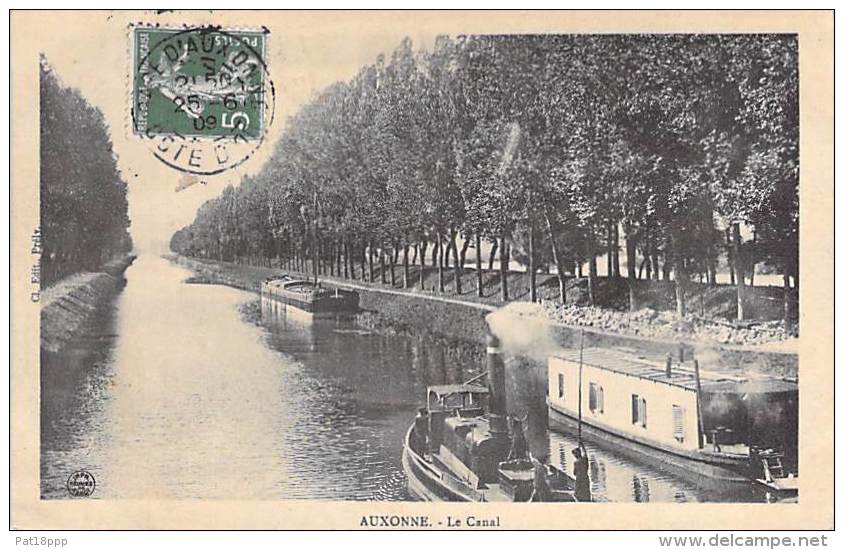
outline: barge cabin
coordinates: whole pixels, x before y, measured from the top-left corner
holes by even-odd
[[[548,361],[548,405],[550,426],[573,429],[581,417],[583,433],[619,449],[700,475],[731,481],[755,480],[769,488],[787,494],[797,491],[797,415],[798,395],[796,383],[771,377],[745,378],[718,372],[702,372],[696,362],[675,362],[669,355],[664,364],[626,351],[593,348],[582,350],[565,350],[552,355]]]
[[[292,307],[310,316],[333,316],[339,314],[349,314],[357,312],[359,304],[359,294],[354,291],[323,287],[320,283],[316,283],[306,280],[293,278],[287,275],[265,280],[261,285],[261,296],[263,300]]]

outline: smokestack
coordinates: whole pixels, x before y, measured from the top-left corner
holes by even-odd
[[[491,333],[487,335],[487,373],[489,392],[489,411],[490,433],[508,435],[508,430],[506,410],[505,367],[501,352],[499,339]]]
[[[669,353],[666,357],[666,377],[670,378],[672,375],[672,358],[670,354]]]

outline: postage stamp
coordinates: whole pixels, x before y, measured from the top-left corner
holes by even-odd
[[[274,92],[265,61],[267,32],[263,30],[225,30],[216,26],[169,28],[153,25],[133,27],[132,32],[133,45],[132,100],[131,114],[133,134],[153,142],[153,155],[172,168],[193,174],[210,175],[227,170],[245,161],[262,143],[267,125],[272,121],[274,106]]]

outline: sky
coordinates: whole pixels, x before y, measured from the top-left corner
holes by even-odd
[[[323,17],[317,21],[314,14],[228,12],[222,15],[200,12],[165,14],[113,12],[62,13],[39,14],[39,48],[64,85],[78,89],[88,102],[101,110],[109,126],[119,167],[129,187],[129,211],[132,237],[137,251],[161,253],[167,251],[172,233],[192,221],[198,206],[217,195],[229,184],[237,185],[243,176],[257,174],[273,149],[286,120],[321,90],[335,81],[351,79],[363,65],[372,63],[381,52],[388,56],[404,36],[410,36],[417,47],[431,47],[434,34],[402,32],[401,25],[374,25],[365,18],[356,20],[354,28],[348,19]],[[167,26],[221,24],[226,28],[259,28],[265,25],[270,31],[266,54],[269,76],[277,90],[275,122],[267,131],[266,139],[257,153],[241,166],[218,175],[200,178],[204,183],[176,191],[184,174],[166,166],[151,154],[148,142],[131,134],[130,93],[132,66],[130,55],[129,23],[151,21]],[[409,20],[404,29],[412,29]]]

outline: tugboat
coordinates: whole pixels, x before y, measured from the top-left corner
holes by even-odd
[[[793,496],[797,494],[797,416],[798,390],[796,382],[765,376],[749,378],[718,372],[702,372],[697,361],[684,362],[682,347],[677,362],[670,354],[663,363],[628,351],[592,348],[583,350],[561,350],[548,358],[548,405],[550,427],[569,430],[581,424],[584,433],[600,443],[611,444],[614,449],[658,462],[660,466],[676,469],[725,482],[757,482],[780,497]]]
[[[487,371],[478,377],[460,384],[430,386],[427,390],[427,406],[421,409],[406,435],[402,456],[402,465],[407,477],[409,490],[420,499],[431,501],[460,501],[475,502],[494,501],[513,502],[544,501],[575,502],[574,480],[565,473],[530,455],[522,426],[524,419],[508,418],[506,411],[505,372],[497,337],[488,334]],[[484,375],[488,379],[487,387],[477,382]]]
[[[309,280],[292,278],[288,274],[266,280],[261,283],[261,292],[262,300],[278,303],[295,308],[308,316],[319,317],[353,313],[358,310],[359,302],[359,294],[354,291],[323,287],[321,283],[313,282]]]

